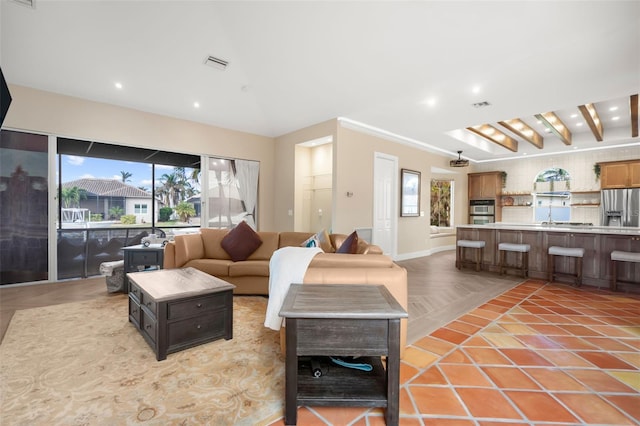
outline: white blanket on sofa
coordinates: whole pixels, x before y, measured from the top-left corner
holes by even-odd
[[[322,252],[321,248],[313,247],[284,247],[275,251],[270,259],[269,270],[269,296],[264,326],[279,331],[282,325],[283,318],[278,315],[289,288],[292,283],[302,283],[304,276],[309,265],[315,255]]]

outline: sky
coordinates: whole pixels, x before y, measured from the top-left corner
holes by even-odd
[[[122,178],[121,171],[131,173],[131,176],[126,183],[135,187],[143,187],[150,191],[152,185],[151,164],[140,163],[116,160],[112,160],[66,155],[62,155],[62,181],[66,182],[83,178],[116,179],[121,182]],[[169,174],[173,172],[174,166],[164,166],[156,165],[156,186],[159,186],[158,179],[164,174]]]

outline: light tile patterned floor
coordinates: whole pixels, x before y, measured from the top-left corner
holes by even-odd
[[[559,284],[550,284],[535,280],[529,280],[419,340],[408,349],[401,365],[400,425],[476,426],[551,425],[640,425],[640,297],[602,291],[587,287],[578,289]],[[382,409],[319,407],[301,407],[298,411],[298,425],[342,425],[365,426],[384,425]],[[273,425],[284,425],[282,418]]]

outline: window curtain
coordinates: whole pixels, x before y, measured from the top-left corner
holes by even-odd
[[[259,166],[259,162],[243,160],[235,160],[236,180],[239,194],[247,213],[245,220],[251,227],[255,229],[257,224],[256,212],[256,208],[258,192]]]

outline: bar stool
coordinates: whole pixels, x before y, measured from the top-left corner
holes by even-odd
[[[582,259],[585,252],[585,248],[578,248],[555,246],[551,246],[548,250],[549,277],[549,281],[553,281],[555,275],[554,270],[555,256],[571,257],[576,259],[576,267],[575,286],[580,287],[582,283]]]
[[[461,269],[464,262],[464,253],[466,248],[470,248],[475,249],[475,257],[476,271],[481,271],[481,264],[485,245],[485,241],[479,240],[458,240],[457,242],[456,265],[457,269]]]
[[[617,287],[617,268],[618,270],[617,262],[627,262],[640,263],[640,253],[620,251],[611,251],[612,275],[612,280],[610,286],[611,291],[616,291]]]
[[[503,243],[499,243],[498,247],[500,254],[499,262],[500,272],[501,277],[504,274],[506,269],[520,269],[524,279],[528,273],[528,254],[530,250],[530,244]],[[505,262],[506,252],[511,252],[522,253],[521,265],[507,265]]]

